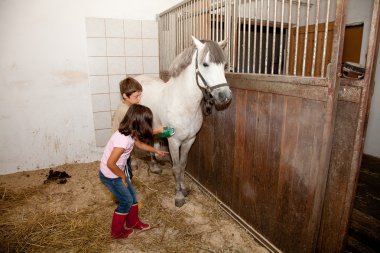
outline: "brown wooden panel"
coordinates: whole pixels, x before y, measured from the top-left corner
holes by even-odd
[[[204,117],[204,119],[201,133],[199,137],[199,154],[198,154],[201,167],[199,169],[199,179],[206,188],[213,192],[217,191],[216,190],[215,185],[216,184],[215,177],[215,169],[213,165],[213,159],[215,151],[214,142],[214,116]]]
[[[199,141],[197,149],[192,149],[191,153],[198,152],[201,167],[198,171],[200,183],[216,195],[242,218],[269,240],[285,252],[310,252],[312,248],[317,229],[317,224],[315,218],[315,192],[323,186],[316,182],[316,176],[321,150],[321,143],[324,118],[324,102],[249,90],[233,89],[233,104],[224,111],[214,113],[211,117],[207,117],[198,137]],[[189,166],[196,164],[189,160]],[[214,147],[210,147],[210,143],[215,143]]]
[[[234,140],[235,130],[235,121],[230,119],[235,118],[236,110],[236,95],[227,109],[229,110],[222,110],[213,112],[217,115],[214,122],[215,133],[217,133],[215,140],[215,155],[213,159],[214,166],[216,169],[215,177],[216,187],[216,196],[222,201],[230,207],[232,203],[232,200],[235,196],[231,189],[232,189],[233,179],[233,172],[234,154],[235,144]],[[233,94],[235,94],[237,90],[232,89]]]
[[[345,200],[349,178],[351,174],[351,170],[354,142],[357,126],[357,120],[359,107],[358,104],[343,101],[339,101],[338,104],[337,116],[334,134],[328,181],[324,203],[322,221],[320,231],[320,235],[318,248],[318,252],[329,252],[339,250],[336,249],[337,241],[342,239],[340,226],[342,226],[342,211],[345,205]]]
[[[235,147],[234,151],[233,180],[232,190],[234,194],[235,198],[233,198],[232,203],[232,209],[238,213],[240,213],[240,204],[241,202],[240,187],[242,183],[242,176],[240,173],[242,170],[245,157],[244,149],[245,129],[246,109],[245,111],[247,100],[247,92],[243,90],[237,90],[235,95],[234,95],[233,99],[236,99],[236,114],[234,119],[235,121],[235,138],[234,136]]]
[[[240,174],[240,184],[236,195],[239,195],[239,213],[242,218],[257,228],[255,221],[257,221],[260,214],[260,207],[258,206],[257,199],[258,192],[255,186],[255,178],[254,166],[256,158],[255,145],[255,141],[257,129],[258,109],[258,92],[248,91],[250,92],[246,92],[246,100],[245,107],[241,109],[247,112],[246,113],[244,121],[242,124],[245,130],[243,140],[239,143],[236,139],[236,144],[241,146],[242,157],[240,163],[241,167],[235,167],[236,172]]]

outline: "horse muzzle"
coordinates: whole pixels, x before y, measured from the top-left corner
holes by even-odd
[[[227,104],[231,101],[232,97],[232,92],[229,87],[222,87],[224,88],[217,89],[213,91],[212,92],[211,94],[214,99],[215,105],[220,106],[218,105],[223,105]]]

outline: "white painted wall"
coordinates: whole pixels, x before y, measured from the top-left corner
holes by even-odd
[[[367,129],[367,133],[365,138],[364,153],[380,158],[380,133],[379,135],[380,129],[380,52],[377,59],[377,65],[375,79],[375,85],[370,108],[368,124]]]
[[[100,159],[102,148],[96,148],[90,90],[88,76],[88,63],[87,58],[85,17],[149,20],[154,20],[158,14],[181,0],[162,0],[158,1],[144,0],[0,0],[0,164],[0,174],[6,174],[24,170],[30,170],[68,163],[79,162],[88,162]]]

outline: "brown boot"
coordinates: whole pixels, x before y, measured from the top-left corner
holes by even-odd
[[[150,228],[150,225],[142,222],[141,221],[138,216],[138,205],[137,203],[132,205],[130,210],[126,218],[126,224],[127,228],[130,228],[142,230],[146,230]]]
[[[133,233],[133,229],[126,229],[124,228],[124,224],[127,214],[117,213],[115,210],[113,217],[111,228],[111,234],[112,238],[118,239],[122,238],[126,238],[131,234]]]

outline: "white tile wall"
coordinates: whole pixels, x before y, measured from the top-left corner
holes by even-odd
[[[143,68],[142,57],[127,57],[126,60],[126,68],[127,74],[139,74],[144,73]]]
[[[96,146],[100,147],[104,147],[107,143],[112,134],[111,131],[111,129],[101,129],[99,130],[95,130],[95,134]]]
[[[143,46],[143,56],[158,56],[159,54],[158,39],[144,39],[142,40]]]
[[[106,33],[106,37],[113,37],[124,38],[124,22],[123,20],[115,19],[105,19]]]
[[[121,97],[120,99],[120,94],[119,92],[117,93],[110,93],[110,99],[111,109],[112,111],[116,110],[118,106],[120,103]]]
[[[100,18],[87,18],[86,21],[86,27],[87,37],[105,37],[105,20]]]
[[[141,38],[142,32],[142,21],[138,20],[124,20],[124,28],[125,38]]]
[[[104,18],[86,18],[87,46],[89,72],[89,81],[92,98],[96,143],[100,147],[105,145],[111,135],[111,117],[120,102],[119,86],[119,82],[124,79],[128,75],[146,74],[158,77],[159,70],[158,59],[159,54],[158,45],[158,25],[157,21],[135,20],[109,19]]]
[[[94,120],[95,129],[104,129],[111,128],[111,115],[110,111],[106,112],[93,112]]]
[[[109,93],[110,92],[109,83],[109,79],[108,75],[103,75],[105,76],[90,76],[89,79],[91,90],[91,94],[105,93]]]
[[[125,39],[125,54],[127,57],[130,56],[142,56],[142,40],[140,39]]]
[[[89,74],[92,75],[106,75],[108,74],[107,65],[107,57],[89,57]]]
[[[143,65],[144,73],[152,74],[159,73],[159,61],[158,57],[143,57]]]
[[[106,39],[107,45],[107,56],[125,56],[124,47],[124,39],[122,38],[108,38]]]
[[[92,95],[92,98],[93,112],[103,112],[110,111],[110,97],[108,93],[106,94],[96,94]]]
[[[109,87],[109,92],[114,92],[119,93],[120,91],[119,85],[120,81],[126,78],[126,75],[110,75],[108,79]]]
[[[156,21],[142,21],[142,38],[158,38],[158,25]]]
[[[107,46],[106,39],[104,38],[88,38],[87,41],[87,46],[88,56],[106,56],[107,54]]]
[[[125,59],[125,57],[108,57],[108,74],[112,75],[117,74],[126,74]]]

